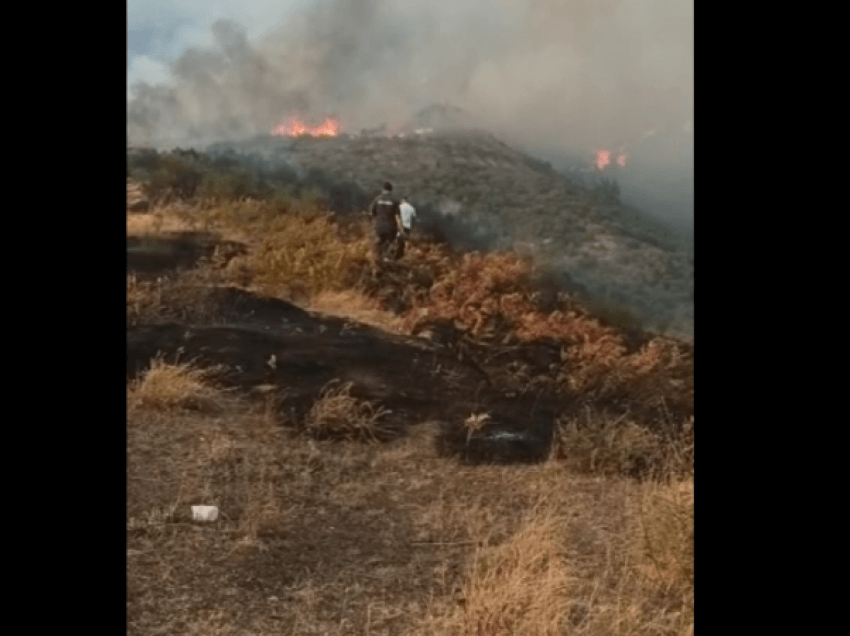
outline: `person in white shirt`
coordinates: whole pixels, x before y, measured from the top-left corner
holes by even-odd
[[[412,228],[413,220],[416,216],[415,208],[411,205],[406,197],[401,197],[400,211],[402,220],[402,224],[406,235],[409,235]]]
[[[407,197],[403,196],[401,199],[400,210],[402,229],[398,237],[399,242],[398,251],[398,258],[401,258],[404,252],[407,240],[409,239],[412,228],[413,220],[416,216],[415,208],[409,203]]]

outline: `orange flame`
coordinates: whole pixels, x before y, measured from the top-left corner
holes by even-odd
[[[307,126],[296,117],[291,117],[284,123],[279,125],[273,130],[272,134],[282,136],[291,136],[308,135],[316,137],[321,136],[337,136],[340,128],[339,123],[330,118],[326,119],[323,123],[316,127],[311,128]]]
[[[610,162],[610,151],[605,150],[597,151],[596,160],[596,165],[599,170],[603,170]]]
[[[596,168],[601,171],[611,164],[611,151],[607,150],[600,150],[596,152]],[[616,161],[619,166],[624,167],[626,166],[627,158],[627,153],[621,152],[616,156]]]

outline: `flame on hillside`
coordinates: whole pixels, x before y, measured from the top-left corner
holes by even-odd
[[[317,137],[322,136],[338,136],[340,127],[338,122],[330,118],[326,119],[323,123],[315,127],[309,127],[296,117],[291,117],[283,123],[274,128],[272,135],[297,137],[295,136],[306,135]]]
[[[612,153],[608,150],[600,150],[596,152],[596,157],[595,164],[598,170],[602,171],[611,164],[612,160],[611,157]],[[626,167],[627,157],[627,153],[622,152],[617,155],[616,160],[617,164],[622,167]]]

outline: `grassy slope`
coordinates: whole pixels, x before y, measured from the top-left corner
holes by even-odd
[[[617,418],[593,406],[560,422],[560,442],[549,461],[537,466],[466,467],[434,455],[432,423],[420,422],[412,436],[388,445],[314,442],[281,426],[273,398],[251,400],[216,389],[214,373],[158,365],[142,381],[128,387],[128,613],[130,634],[685,634],[693,632],[693,469],[692,434],[673,443],[649,433],[651,415]],[[204,204],[156,209],[152,215],[128,217],[128,233],[155,233],[165,229],[212,229],[250,244],[250,252],[221,270],[210,266],[157,285],[128,279],[128,321],[175,317],[206,319],[200,283],[227,282],[299,300],[303,305],[362,318],[394,331],[407,332],[424,316],[454,318],[474,336],[486,336],[489,315],[498,308],[519,339],[556,338],[565,343],[563,383],[600,403],[625,396],[642,404],[693,402],[693,368],[676,341],[659,337],[630,353],[620,330],[593,318],[576,302],[567,311],[541,311],[529,286],[529,264],[508,254],[454,256],[439,245],[419,245],[406,258],[432,274],[435,285],[401,316],[389,314],[356,283],[368,268],[367,239],[354,227],[344,243],[336,227],[315,208],[293,199],[287,203]],[[655,446],[669,458],[666,477],[640,483],[623,478],[621,468],[636,447]],[[191,523],[189,506],[201,503],[221,506],[222,519],[206,526]],[[316,418],[330,409],[369,414],[368,405],[337,401],[317,404]]]
[[[285,139],[260,137],[248,143],[232,145],[246,153],[265,154],[271,167],[274,158],[323,173],[334,184],[349,182],[368,192],[386,178],[393,182],[399,192],[408,192],[419,212],[434,208],[455,211],[455,218],[479,243],[501,248],[520,243],[533,250],[537,259],[569,274],[596,296],[628,307],[650,324],[693,338],[693,317],[689,298],[694,284],[688,268],[687,251],[676,233],[620,201],[610,181],[590,187],[554,171],[552,167],[487,135],[436,135],[394,138]]]

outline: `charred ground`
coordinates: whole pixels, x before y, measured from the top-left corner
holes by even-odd
[[[262,385],[285,387],[291,424],[297,427],[323,388],[333,381],[352,384],[355,397],[382,405],[393,413],[386,420],[395,435],[405,435],[405,422],[445,421],[445,439],[463,437],[465,417],[477,412],[492,414],[481,435],[527,430],[534,443],[516,437],[516,452],[501,453],[538,461],[548,455],[556,421],[589,407],[618,416],[632,415],[659,434],[678,433],[678,426],[693,415],[693,345],[649,332],[622,315],[606,320],[579,291],[565,292],[565,281],[537,271],[531,260],[510,254],[460,251],[419,232],[402,262],[376,265],[369,257],[367,220],[356,217],[339,217],[317,207],[307,212],[297,203],[235,203],[209,210],[201,205],[170,214],[173,219],[243,232],[242,240],[227,239],[210,229],[128,236],[128,377],[135,377],[158,355],[171,362],[190,359],[227,368],[226,382],[246,390]],[[383,315],[377,327],[305,310],[319,295],[348,291]],[[675,420],[674,430],[661,431],[658,423]],[[648,370],[664,365],[663,377]]]
[[[128,185],[127,360],[128,394],[128,634],[206,634],[519,634],[693,634],[693,345],[591,307],[578,286],[516,253],[469,251],[449,222],[418,232],[403,261],[377,267],[370,259],[367,221],[356,214],[335,213],[319,173],[287,173],[292,188],[281,191],[252,171],[202,169],[209,158],[177,153],[165,167],[149,154],[151,181]],[[193,523],[188,507],[193,504],[217,505],[222,517],[214,525]]]
[[[231,175],[188,180],[205,192],[235,191],[261,198],[282,187],[297,195],[314,193],[339,215],[360,212],[385,180],[393,181],[397,192],[409,195],[428,232],[448,238],[456,245],[463,248],[513,250],[530,253],[541,266],[582,286],[599,304],[626,311],[649,328],[666,330],[693,339],[693,249],[680,236],[620,200],[616,180],[598,177],[589,181],[560,173],[546,162],[513,148],[484,131],[433,131],[396,136],[283,137],[263,136],[242,143],[216,144],[203,154],[184,150],[169,159],[204,171],[215,168],[243,174],[238,178]]]

